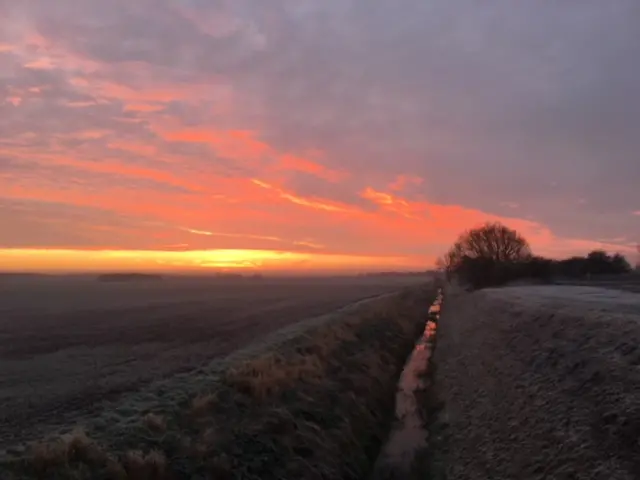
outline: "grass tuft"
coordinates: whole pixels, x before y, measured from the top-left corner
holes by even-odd
[[[166,419],[163,416],[152,413],[149,413],[144,417],[143,422],[146,428],[155,433],[163,433],[166,431],[167,427]]]
[[[288,360],[278,353],[265,355],[242,364],[229,370],[223,378],[226,383],[240,392],[256,399],[263,400],[278,394],[285,389],[290,388],[297,383],[302,381],[306,382],[319,381],[324,377],[324,367],[318,354],[300,355]]]
[[[206,394],[200,394],[194,398],[191,402],[190,413],[193,417],[201,417],[211,412],[217,401],[217,395],[214,393],[208,393]]]
[[[90,439],[82,429],[76,429],[71,432],[51,441],[46,441],[33,445],[30,451],[30,460],[35,470],[40,473],[46,472],[55,467],[66,466],[73,462],[78,462],[90,465],[100,465],[104,463],[106,459],[106,453],[94,442]]]
[[[164,453],[157,450],[151,451],[145,455],[141,450],[130,450],[124,456],[123,461],[124,469],[129,479],[134,480],[162,480],[168,477],[167,466],[167,461]]]

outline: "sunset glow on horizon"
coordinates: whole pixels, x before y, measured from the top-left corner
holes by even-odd
[[[259,250],[193,250],[171,251],[127,250],[77,250],[49,249],[0,249],[0,261],[7,272],[44,273],[81,273],[118,271],[157,272],[211,273],[219,271],[234,271],[240,273],[261,273],[306,271],[359,273],[379,269],[396,269],[409,271],[417,265],[425,264],[424,259],[410,258],[329,254],[313,254],[298,252]]]
[[[529,1],[490,7],[466,1],[457,6],[445,1],[361,2],[344,1],[306,2],[240,0],[236,2],[152,1],[40,1],[0,3],[3,27],[0,31],[0,271],[86,272],[121,270],[207,272],[220,270],[321,272],[325,271],[428,270],[463,230],[496,220],[523,233],[536,253],[558,258],[600,249],[633,257],[640,238],[639,140],[640,68],[633,64],[640,36],[634,20],[635,0],[620,0],[615,8],[591,0],[580,7],[587,13],[578,20],[569,8]]]

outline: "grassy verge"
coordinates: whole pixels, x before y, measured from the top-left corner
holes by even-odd
[[[562,478],[616,480],[640,478],[640,350],[640,300],[633,294],[616,291],[556,286],[504,287],[448,297],[438,331],[438,345],[434,359],[437,366],[435,387],[423,404],[429,419],[430,478],[470,479],[475,478],[507,479]]]
[[[182,478],[249,479],[316,479],[327,478],[358,479],[367,475],[385,436],[392,416],[397,378],[407,355],[424,326],[427,307],[434,294],[430,287],[420,287],[364,303],[358,307],[301,326],[265,348],[238,353],[230,362],[167,381],[124,405],[114,405],[114,412],[71,432],[32,446],[21,456],[4,462],[2,478],[93,479],[178,479]]]

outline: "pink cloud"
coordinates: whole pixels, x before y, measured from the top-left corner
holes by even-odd
[[[288,154],[280,155],[278,167],[276,168],[287,171],[298,171],[311,174],[328,181],[336,183],[345,179],[348,177],[348,173],[343,170],[337,170],[329,168],[317,162],[310,159]]]

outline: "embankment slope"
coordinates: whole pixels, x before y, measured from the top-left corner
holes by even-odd
[[[367,477],[391,422],[397,379],[407,356],[424,326],[426,310],[435,293],[432,285],[428,284],[354,303],[338,311],[290,325],[249,346],[194,370],[162,379],[103,406],[103,410],[79,422],[76,429],[46,438],[25,448],[13,447],[0,461],[0,478],[10,480],[40,479],[55,480],[103,479],[124,480],[168,480],[206,478],[256,480],[283,479],[361,479]]]
[[[431,451],[433,458],[433,477],[456,479],[631,479],[640,479],[640,295],[588,287],[514,287],[448,295],[438,331],[438,347],[435,353],[436,381],[430,412],[436,419],[432,425]]]

